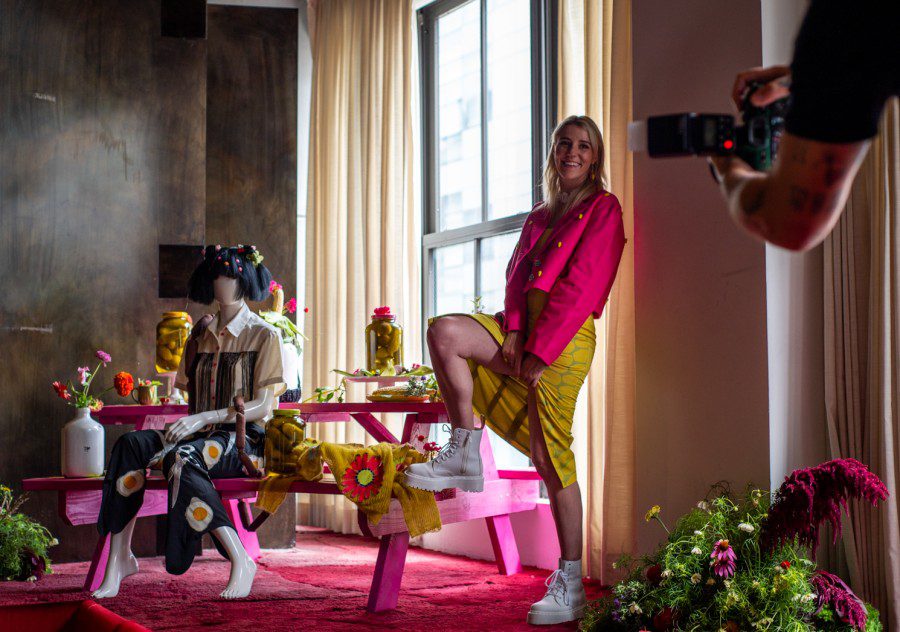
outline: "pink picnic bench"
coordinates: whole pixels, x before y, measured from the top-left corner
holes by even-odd
[[[448,524],[480,518],[485,519],[500,574],[510,575],[521,571],[521,563],[510,520],[510,514],[535,509],[539,495],[539,478],[533,470],[497,470],[490,443],[487,439],[482,442],[481,451],[484,467],[485,487],[482,493],[459,492],[436,494],[442,524]],[[385,413],[398,413],[406,415],[401,441],[422,447],[416,437],[428,434],[428,424],[448,422],[443,403],[367,403],[281,404],[282,408],[300,409],[301,416],[308,424],[317,423],[357,421],[375,440],[396,443],[397,439],[374,415]],[[393,499],[389,513],[376,525],[370,525],[363,513],[359,511],[359,525],[364,534],[381,540],[366,611],[377,612],[396,608],[410,538],[398,500]],[[22,480],[25,491],[57,491],[59,515],[70,525],[96,524],[101,499],[102,479],[49,477]],[[256,560],[261,556],[256,533],[246,530],[241,519],[241,505],[254,500],[260,483],[258,479],[232,478],[213,481],[248,553]],[[105,425],[134,425],[136,429],[159,429],[187,413],[187,406],[106,406],[96,416]],[[167,503],[167,481],[159,475],[147,477],[144,502],[138,516],[165,515]],[[109,549],[109,536],[99,538],[84,585],[85,590],[94,591],[102,582]],[[289,490],[294,493],[341,494],[333,482],[295,482]]]

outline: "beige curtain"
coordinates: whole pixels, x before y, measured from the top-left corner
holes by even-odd
[[[634,387],[635,383],[632,161],[627,149],[627,125],[631,117],[632,72],[631,33],[631,0],[559,0],[558,114],[560,119],[572,114],[587,114],[600,125],[606,147],[606,165],[610,189],[619,199],[623,209],[627,243],[610,298],[598,327],[598,348],[588,382],[586,418],[576,419],[575,432],[587,437],[585,453],[588,462],[585,489],[585,547],[586,573],[606,583],[612,580],[611,564],[623,552],[633,552],[635,547],[634,494]]]
[[[415,70],[411,0],[313,0],[308,4],[313,58],[313,82],[311,102],[307,250],[307,302],[311,308],[310,339],[304,358],[304,393],[309,396],[316,387],[336,384],[334,368],[352,370],[365,364],[363,332],[374,307],[389,304],[404,328],[404,357],[412,363],[421,359],[420,256],[421,229],[414,210],[413,120],[417,97],[412,81]],[[357,531],[355,508],[341,496],[300,497],[300,521],[342,532]],[[365,443],[368,437],[356,423],[323,423],[310,428],[309,434],[321,440]],[[391,429],[399,436],[400,429],[395,424]]]
[[[900,477],[900,337],[900,227],[898,223],[898,180],[900,176],[900,109],[896,98],[887,107],[881,128],[855,182],[845,213],[825,245],[825,372],[828,445],[831,457],[853,457],[862,461],[884,480],[891,494],[887,502],[876,510],[862,504],[855,504],[845,525],[842,546],[852,588],[879,609],[887,629],[900,630],[900,490],[897,484]]]

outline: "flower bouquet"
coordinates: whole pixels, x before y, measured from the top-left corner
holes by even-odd
[[[759,630],[796,631],[882,631],[878,611],[858,598],[840,578],[817,568],[814,561],[821,523],[830,522],[836,543],[841,531],[841,517],[850,499],[864,499],[874,506],[888,497],[886,486],[865,465],[853,459],[840,459],[791,473],[771,500],[770,493],[750,487],[742,499],[733,500],[726,486],[715,485],[708,498],[668,529],[656,505],[645,516],[647,521],[656,521],[669,535],[655,554],[637,560],[625,555],[613,566],[627,571],[628,577],[614,586],[611,595],[589,605],[581,624],[582,630],[720,630],[731,632]]]
[[[89,391],[95,377],[101,367],[105,367],[111,360],[111,356],[103,350],[98,350],[95,354],[99,361],[97,366],[92,372],[88,366],[76,368],[79,375],[80,388],[76,388],[70,379],[64,384],[57,380],[51,384],[57,395],[69,405],[78,408],[88,408],[93,412],[97,412],[103,407],[103,403],[98,396],[91,395]],[[115,387],[110,387],[99,393],[101,395]]]
[[[0,580],[37,581],[46,573],[52,572],[47,550],[59,543],[46,528],[18,511],[19,507],[26,501],[26,496],[15,499],[10,488],[0,483]]]
[[[284,297],[283,286],[272,279],[269,286],[269,290],[272,295],[272,308],[268,311],[260,311],[259,316],[272,325],[279,331],[283,343],[294,345],[298,354],[302,352],[302,340],[309,340],[297,327],[288,315],[297,312],[297,303],[295,297],[284,303]],[[304,312],[308,313],[308,308],[304,308]]]

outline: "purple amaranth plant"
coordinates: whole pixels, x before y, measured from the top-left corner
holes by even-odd
[[[841,534],[842,527],[841,516],[842,510],[849,515],[848,500],[852,498],[865,499],[875,507],[879,501],[885,501],[888,495],[886,486],[866,465],[852,458],[833,460],[810,468],[794,470],[780,487],[761,530],[761,544],[764,550],[772,551],[780,545],[798,539],[800,545],[808,547],[814,560],[819,540],[819,528],[826,519],[833,527],[835,544]]]
[[[814,588],[817,595],[817,608],[814,614],[818,614],[825,605],[829,605],[835,612],[841,621],[854,627],[859,630],[865,630],[867,622],[867,612],[864,604],[859,598],[840,577],[825,571],[818,570],[810,577],[810,582]]]
[[[710,565],[713,569],[713,572],[721,578],[726,579],[734,575],[736,568],[737,557],[728,540],[720,540],[715,543],[714,548],[710,555],[711,560]]]

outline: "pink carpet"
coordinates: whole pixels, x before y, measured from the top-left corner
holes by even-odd
[[[161,558],[140,559],[141,571],[125,581],[118,597],[101,601],[103,607],[156,631],[203,629],[274,632],[289,630],[341,631],[350,630],[499,630],[576,629],[576,624],[535,629],[523,623],[530,604],[543,595],[547,571],[531,569],[510,577],[499,576],[495,564],[413,548],[409,551],[397,610],[371,615],[364,611],[377,553],[377,543],[357,536],[338,535],[314,529],[299,533],[295,549],[264,551],[250,598],[230,603],[217,597],[227,581],[229,564],[214,551],[207,551],[185,575],[175,577],[165,573]],[[89,596],[80,589],[88,566],[87,562],[55,565],[54,573],[35,583],[0,582],[0,605],[80,600]],[[602,590],[595,584],[587,585],[589,599],[598,597]]]

